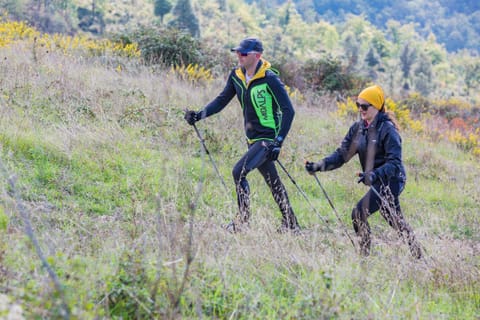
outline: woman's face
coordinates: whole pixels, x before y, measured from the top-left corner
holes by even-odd
[[[358,109],[362,119],[368,123],[371,123],[379,111],[372,105],[367,101],[361,98],[358,98],[356,102]]]

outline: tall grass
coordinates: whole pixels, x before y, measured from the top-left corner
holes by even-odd
[[[102,59],[65,55],[61,52],[31,52],[25,44],[0,48],[3,62],[0,66],[1,91],[0,132],[1,160],[5,168],[2,174],[1,204],[6,227],[0,229],[0,316],[20,313],[25,318],[66,318],[63,304],[68,305],[68,318],[80,319],[117,318],[148,319],[153,318],[290,319],[478,319],[480,312],[479,254],[480,250],[478,203],[480,199],[478,160],[446,141],[433,142],[415,131],[403,130],[404,154],[409,180],[401,199],[405,214],[426,251],[426,259],[418,261],[411,258],[407,247],[379,215],[372,216],[373,252],[368,259],[359,258],[344,231],[351,233],[350,210],[367,189],[354,180],[359,165],[353,160],[338,171],[318,174],[342,221],[340,225],[315,181],[303,170],[303,159],[316,160],[336,149],[352,120],[338,116],[336,102],[330,96],[294,99],[297,114],[280,159],[319,212],[330,221],[328,228],[309,206],[285,174],[281,174],[304,232],[299,236],[275,233],[280,221],[280,214],[261,176],[256,171],[249,176],[252,192],[252,223],[249,229],[238,235],[229,234],[221,227],[237,213],[230,169],[245,150],[240,106],[234,102],[218,115],[197,124],[229,190],[224,190],[194,132],[183,120],[184,108],[200,108],[218,93],[225,80],[215,79],[200,86],[176,76],[171,70],[151,70],[125,58],[122,70]],[[63,296],[54,286],[24,230],[25,226],[18,209],[18,202],[24,205],[40,248],[62,286]],[[13,177],[17,178],[14,188],[6,182]]]

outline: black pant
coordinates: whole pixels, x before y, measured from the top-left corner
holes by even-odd
[[[420,250],[417,246],[414,234],[412,229],[405,219],[402,213],[399,200],[399,196],[403,190],[405,185],[403,181],[391,179],[386,186],[379,182],[375,183],[372,187],[383,197],[381,199],[371,188],[358,203],[352,212],[352,219],[354,230],[361,238],[360,246],[363,253],[368,254],[371,242],[370,235],[371,231],[367,220],[369,216],[379,210],[384,219],[403,237],[407,239],[413,254],[417,256],[421,255]],[[412,251],[417,250],[417,252]]]
[[[239,161],[235,165],[232,172],[234,180],[236,186],[237,198],[242,222],[247,222],[250,216],[250,202],[249,198],[250,190],[248,182],[246,178],[247,174],[254,169],[258,169],[264,178],[270,189],[274,199],[278,205],[282,214],[282,226],[293,229],[298,226],[296,218],[290,204],[286,190],[279,176],[273,161],[267,160],[266,155],[268,141],[258,141],[248,145],[248,150]]]

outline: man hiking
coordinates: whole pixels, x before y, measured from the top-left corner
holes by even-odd
[[[248,224],[250,216],[250,187],[246,178],[248,173],[255,169],[259,170],[270,189],[274,198],[280,209],[283,218],[278,232],[292,231],[299,232],[299,226],[291,205],[285,188],[279,176],[274,163],[278,158],[282,145],[290,129],[295,113],[291,102],[283,84],[277,75],[271,68],[271,64],[262,58],[263,48],[262,42],[256,38],[250,37],[241,41],[240,45],[230,50],[236,53],[239,65],[232,70],[229,75],[223,91],[200,111],[186,110],[184,118],[192,126],[195,122],[220,112],[236,96],[241,105],[248,150],[235,165],[232,172],[236,190],[239,213],[236,219],[227,226],[227,230],[234,232],[240,230],[242,225]]]

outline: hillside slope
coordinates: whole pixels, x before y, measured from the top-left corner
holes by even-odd
[[[26,318],[122,318],[316,319],[322,318],[475,319],[480,312],[480,217],[478,213],[480,197],[478,159],[443,140],[403,131],[405,149],[404,156],[409,178],[402,200],[405,213],[426,251],[426,259],[417,262],[409,256],[407,247],[378,215],[371,217],[374,241],[372,257],[360,259],[345,233],[353,235],[349,216],[352,205],[365,191],[365,187],[356,183],[357,159],[333,173],[324,173],[318,176],[339,213],[339,222],[315,181],[303,168],[303,159],[317,159],[337,147],[352,120],[338,116],[336,102],[330,96],[294,98],[297,115],[280,159],[312,204],[312,208],[282,171],[283,178],[304,231],[300,236],[275,233],[281,218],[259,173],[251,174],[253,218],[251,229],[237,235],[228,234],[221,226],[236,214],[231,168],[245,149],[239,106],[234,102],[219,115],[197,124],[227,186],[223,188],[195,133],[182,119],[185,107],[199,108],[215,96],[223,85],[223,79],[194,83],[180,79],[171,71],[144,67],[136,62],[113,57],[94,58],[49,51],[35,52],[21,44],[0,49],[1,58],[0,134],[2,183],[0,219],[0,315],[19,313]],[[319,215],[331,221],[327,226]]]

